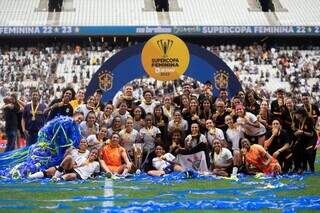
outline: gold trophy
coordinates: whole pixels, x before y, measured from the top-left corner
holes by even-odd
[[[133,144],[134,158],[134,164],[138,170],[139,168],[140,170],[141,159],[142,155],[143,145],[142,143],[135,143]]]

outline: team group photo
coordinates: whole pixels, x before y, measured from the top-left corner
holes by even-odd
[[[320,143],[320,9],[319,1],[306,2],[281,0],[241,0],[190,2],[183,0],[140,0],[115,2],[75,0],[33,0],[29,2],[14,0],[9,2],[1,1],[0,29],[0,186],[0,212],[159,212],[200,212],[315,212],[320,211],[320,195],[318,191],[320,163],[319,153]]]

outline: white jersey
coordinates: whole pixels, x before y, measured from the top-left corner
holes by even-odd
[[[73,149],[71,152],[71,156],[73,160],[74,160],[77,165],[81,165],[87,158],[88,157],[90,152],[88,151],[90,150],[86,150],[84,153],[80,153],[78,149]]]
[[[92,127],[88,127],[87,122],[88,121],[82,121],[79,126],[80,127],[80,131],[81,137],[86,139],[89,135],[97,134],[99,131],[99,126],[96,122]]]
[[[126,121],[128,118],[132,118],[129,112],[127,110],[124,114],[120,114],[119,111],[120,110],[117,110],[113,112],[112,115],[113,118],[117,116],[120,116],[121,121],[121,125],[125,125]]]
[[[169,121],[168,126],[168,131],[170,132],[171,130],[176,128],[184,131],[188,130],[188,122],[184,119],[182,119],[180,123],[176,124],[174,120]]]
[[[226,132],[227,139],[230,143],[231,141],[232,146],[232,150],[239,150],[240,148],[239,149],[240,145],[239,147],[240,141],[243,137],[244,138],[243,132],[241,130],[239,126],[235,127],[237,128],[232,129],[228,128]]]
[[[262,135],[266,133],[266,129],[259,121],[259,127],[256,127],[252,125],[245,123],[243,123],[242,119],[244,118],[239,117],[237,120],[237,124],[240,126],[242,131],[246,134],[250,136],[258,136]],[[252,123],[256,122],[257,121],[257,117],[253,114],[249,112],[246,112],[245,115],[245,119],[246,119]]]
[[[230,165],[227,162],[231,159],[233,158],[232,153],[226,148],[222,148],[222,149],[218,155],[217,153],[213,152],[213,159],[211,159],[211,161],[215,166],[224,167]]]
[[[173,118],[174,108],[174,106],[170,106],[170,107],[169,111],[165,106],[162,106],[163,111],[164,115],[168,117],[168,118],[170,122]]]
[[[152,151],[155,147],[155,145],[157,141],[156,137],[161,134],[161,132],[159,128],[154,126],[151,127],[153,128],[148,129],[145,127],[144,127],[141,129],[140,129],[139,133],[144,145],[144,151]]]
[[[89,135],[87,138],[88,144],[88,148],[90,151],[94,148],[98,149],[99,150],[104,144],[103,142],[98,140],[96,134],[92,135]]]
[[[139,106],[143,108],[144,109],[146,114],[151,113],[149,114],[153,114],[154,112],[155,105],[156,106],[160,103],[156,102],[152,102],[151,104],[147,104],[143,102],[143,104],[142,102]]]
[[[211,130],[206,133],[206,137],[208,142],[212,147],[213,145],[213,140],[218,139],[221,141],[221,140],[225,140],[224,134],[222,130],[218,128],[215,128]]]
[[[197,136],[192,136],[191,134],[189,135],[185,138],[185,147],[189,141],[190,142],[192,147],[193,148],[199,144],[202,143],[207,143],[207,138],[202,134],[201,134]]]
[[[99,162],[95,161],[91,162],[80,167],[74,169],[80,176],[81,178],[85,180],[89,178],[92,174],[97,173],[100,171],[100,167]]]
[[[170,163],[166,161],[166,160],[170,161],[176,160],[175,159],[175,155],[174,157],[171,153],[167,153],[164,155],[162,156],[167,160],[160,159],[162,158],[157,157],[153,158],[152,163],[153,167],[158,170],[162,170],[171,165]]]
[[[86,118],[86,117],[90,110],[91,112],[92,110],[93,109],[88,109],[86,105],[87,104],[82,104],[78,106],[75,110],[75,112],[82,112],[84,114],[84,118]]]
[[[127,133],[126,129],[122,129],[119,133],[121,140],[120,145],[124,148],[131,154],[133,150],[133,144],[137,142],[138,142],[139,138],[139,133],[138,131],[134,129],[129,133]]]

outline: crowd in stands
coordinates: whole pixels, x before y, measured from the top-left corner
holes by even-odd
[[[51,46],[42,44],[32,47],[10,47],[0,47],[0,96],[3,97],[7,94],[13,92],[24,98],[29,99],[30,92],[30,88],[34,87],[38,88],[42,98],[41,102],[48,103],[60,96],[62,87],[72,84],[75,89],[86,86],[94,73],[104,61],[120,50],[120,48],[108,46],[107,43],[100,43],[92,44],[82,48],[78,45],[72,46],[66,43],[60,43],[58,42]]]
[[[1,92],[3,96],[2,119],[5,134],[8,141],[6,152],[15,149],[17,136],[27,138],[27,145],[35,144],[38,130],[48,121],[59,115],[76,116],[85,150],[76,149],[67,153],[63,162],[47,172],[43,171],[33,177],[53,176],[57,178],[62,177],[67,180],[79,178],[86,179],[97,170],[97,164],[108,174],[122,174],[141,170],[157,176],[185,169],[178,159],[182,156],[200,153],[208,170],[216,175],[227,176],[236,176],[238,172],[276,174],[290,172],[302,173],[307,170],[314,171],[314,167],[319,129],[319,107],[320,51],[318,47],[306,50],[283,48],[268,48],[258,45],[242,47],[233,45],[209,46],[205,47],[227,62],[241,80],[244,90],[229,98],[227,90],[221,88],[215,97],[212,92],[217,89],[209,81],[202,84],[185,77],[173,82],[160,82],[150,79],[137,79],[124,87],[113,99],[105,103],[101,101],[102,91],[98,90],[85,101],[84,98],[85,88],[92,75],[102,63],[119,50],[119,48],[112,49],[101,43],[94,43],[85,49],[78,46],[62,45],[58,48],[54,47],[20,48],[0,49],[0,74]],[[279,82],[278,86],[287,85],[280,89],[268,90],[270,83]],[[94,163],[98,157],[99,164]]]
[[[0,99],[10,92],[16,93],[16,94],[29,100],[30,88],[35,87],[39,89],[43,102],[48,103],[60,96],[62,88],[67,86],[71,83],[75,90],[82,87],[86,87],[95,71],[99,68],[101,64],[124,47],[129,46],[134,42],[129,42],[115,47],[105,42],[92,42],[83,44],[82,46],[60,42],[50,44],[39,44],[33,47],[0,47]],[[244,89],[254,87],[260,97],[273,98],[270,96],[277,88],[282,87],[288,92],[293,92],[297,94],[309,93],[315,102],[320,102],[320,87],[319,83],[320,71],[320,46],[310,46],[301,48],[293,46],[278,46],[270,48],[264,45],[253,44],[248,46],[230,45],[203,46],[217,55],[229,65],[239,77]],[[177,85],[176,94],[181,90],[181,85]]]

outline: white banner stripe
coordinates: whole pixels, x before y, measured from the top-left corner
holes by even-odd
[[[112,179],[107,178],[105,179],[104,192],[104,198],[110,198],[114,196],[112,185],[113,187],[113,184]],[[113,206],[113,201],[104,201],[103,203],[103,207],[109,207]]]

